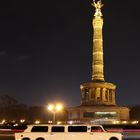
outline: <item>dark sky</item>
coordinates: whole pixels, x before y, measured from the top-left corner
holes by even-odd
[[[0,1],[0,95],[9,94],[7,95],[15,96],[21,103],[25,103],[31,105],[43,105],[53,101],[61,101],[68,106],[80,105],[80,91],[79,87],[82,83],[91,81],[91,71],[92,49],[92,27],[91,23],[94,10],[91,5],[92,0],[16,0],[18,1],[10,0]],[[140,94],[139,90],[140,86],[140,23],[139,0],[131,1],[133,0],[103,0],[104,5],[103,9],[104,19],[104,51],[105,73],[105,79],[107,82],[111,82],[117,85],[116,95],[117,103],[120,105],[131,105],[140,104]]]

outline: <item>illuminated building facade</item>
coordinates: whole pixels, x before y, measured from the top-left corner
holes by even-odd
[[[96,2],[94,1],[92,5],[95,7],[95,13],[92,22],[94,32],[93,33],[93,49],[92,56],[93,54],[92,69],[92,78],[91,82],[82,84],[80,87],[81,91],[81,105],[78,107],[73,107],[68,109],[68,116],[69,120],[93,121],[100,119],[120,120],[129,120],[129,108],[125,107],[121,107],[116,105],[115,97],[115,93],[116,85],[106,82],[104,78],[104,70],[103,51],[103,38],[102,34],[103,22],[103,18],[102,14],[101,9],[103,6],[101,0],[99,0]]]

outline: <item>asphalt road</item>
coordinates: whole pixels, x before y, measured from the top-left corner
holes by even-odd
[[[6,135],[0,134],[0,140],[15,140],[14,136],[12,135],[10,135],[6,134],[8,135],[4,134]],[[125,138],[122,140],[140,140],[140,137],[134,138],[130,137],[132,138]]]
[[[0,140],[15,140],[14,136],[1,136],[0,134]]]
[[[14,137],[5,137],[1,136],[3,137],[0,136],[0,140],[15,140]],[[129,138],[130,139],[126,138],[128,139],[122,139],[125,140],[140,140],[140,138],[133,138],[135,139]]]

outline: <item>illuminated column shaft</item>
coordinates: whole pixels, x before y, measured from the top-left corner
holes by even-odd
[[[95,16],[93,20],[93,27],[94,31],[93,36],[93,55],[92,70],[92,80],[95,81],[104,81],[104,70],[103,55],[103,41],[102,34],[103,20],[101,16],[99,15],[93,15]]]

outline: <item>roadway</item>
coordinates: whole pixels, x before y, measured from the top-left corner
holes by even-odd
[[[0,140],[15,140],[14,135],[12,134],[13,135],[9,134],[0,134]]]
[[[15,134],[0,134],[0,140],[15,140],[14,135]],[[124,140],[140,140],[140,134],[138,135],[137,133],[136,135],[135,134],[131,135],[130,136],[128,135],[124,137],[127,137],[122,139]]]

